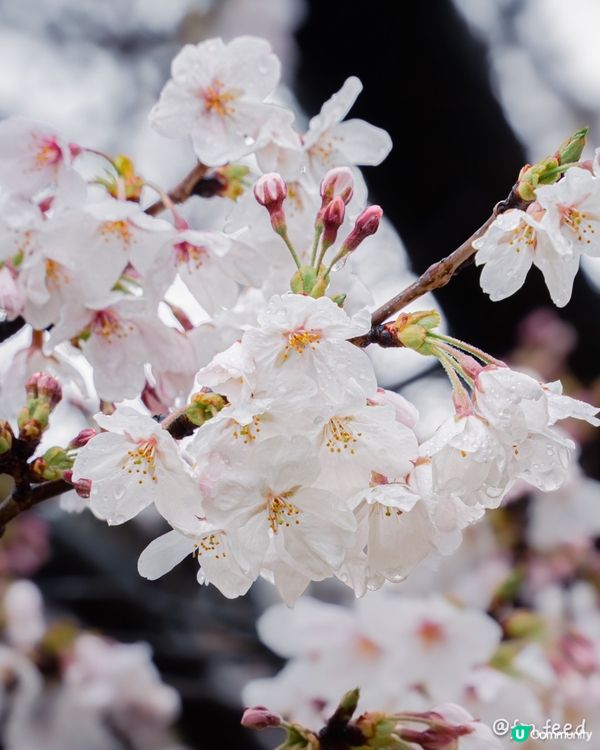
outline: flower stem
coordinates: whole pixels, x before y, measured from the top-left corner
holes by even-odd
[[[324,228],[322,224],[316,226],[315,229],[313,244],[312,248],[310,265],[318,271],[319,265],[315,265],[319,243]]]
[[[504,363],[478,348],[459,339],[435,332],[432,332],[430,335],[435,338],[445,342],[476,357],[486,364],[497,364],[503,367]]]
[[[296,251],[285,229],[284,229],[277,232],[280,236],[286,245],[296,265],[299,270],[301,267],[301,263],[298,256]]]

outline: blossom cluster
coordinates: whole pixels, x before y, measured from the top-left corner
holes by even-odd
[[[600,621],[598,615],[597,554],[592,547],[599,530],[585,526],[586,514],[581,512],[580,487],[576,483],[552,497],[555,506],[549,521],[557,525],[570,523],[570,535],[546,541],[542,550],[537,547],[538,522],[534,514],[530,521],[533,533],[525,566],[520,568],[511,560],[509,515],[520,501],[513,500],[508,506],[491,513],[491,518],[469,531],[464,544],[450,562],[426,572],[422,569],[401,586],[388,588],[346,607],[304,597],[292,611],[278,604],[268,609],[257,622],[260,639],[287,663],[277,675],[251,680],[242,691],[246,705],[264,705],[286,720],[317,727],[335,706],[341,692],[354,683],[362,686],[359,709],[395,713],[425,712],[441,700],[454,702],[489,726],[502,717],[512,723],[543,725],[547,719],[558,723],[586,721],[587,728],[595,734],[600,730],[595,710],[600,676]],[[592,552],[582,543],[589,536]],[[556,745],[567,750],[570,740]],[[431,596],[431,588],[446,593]],[[597,484],[592,499],[597,503]],[[510,745],[510,734],[502,740]]]
[[[72,383],[83,356],[90,366],[100,406],[93,429],[33,460],[35,478],[69,481],[99,518],[119,525],[153,505],[173,529],[149,545],[138,562],[141,575],[155,579],[191,553],[199,559],[199,581],[213,584],[229,597],[243,595],[260,575],[275,584],[286,602],[292,604],[311,582],[336,576],[359,595],[405,577],[423,559],[453,552],[460,543],[463,530],[499,504],[517,480],[524,480],[543,490],[556,490],[567,477],[575,446],[557,424],[570,416],[598,425],[594,408],[562,394],[560,383],[544,384],[512,369],[470,345],[437,332],[437,313],[404,313],[383,328],[394,345],[438,358],[451,380],[455,413],[425,441],[416,440],[417,410],[399,395],[379,388],[365,343],[373,331],[369,295],[351,266],[358,247],[379,229],[383,213],[378,206],[365,207],[366,191],[357,165],[378,164],[392,146],[386,132],[360,120],[344,120],[362,85],[350,77],[300,135],[293,127],[293,112],[276,102],[279,63],[264,40],[243,36],[225,45],[219,38],[184,48],[172,63],[172,74],[149,118],[154,128],[168,137],[189,137],[200,164],[195,167],[221,186],[216,193],[237,199],[219,229],[196,229],[161,189],[158,210],[168,210],[169,220],[156,218],[153,205],[143,211],[146,190],[158,188],[140,177],[126,157],[112,158],[66,141],[46,127],[17,119],[0,123],[0,153],[7,155],[1,170],[0,304],[12,318],[21,315],[34,328],[31,347],[15,357],[4,378],[35,364]],[[27,381],[28,402],[18,417],[19,437],[3,422],[0,456],[9,456],[17,440],[39,439],[58,398],[35,390],[52,382],[38,375]],[[597,179],[572,165],[563,180],[537,189],[538,198],[580,179]],[[109,174],[86,181],[83,166],[97,157],[105,160]],[[184,289],[202,315],[199,321],[179,304]],[[192,426],[182,437],[171,430],[181,410]],[[258,178],[251,192],[244,179],[251,173]]]
[[[221,409],[197,429],[183,449],[159,424],[127,407],[119,407],[114,415],[95,417],[103,432],[88,440],[75,459],[74,481],[91,480],[90,508],[111,523],[123,523],[152,502],[174,530],[153,542],[140,558],[140,574],[154,579],[190,554],[197,554],[201,581],[211,582],[230,598],[245,593],[260,573],[274,583],[286,601],[292,604],[309,583],[335,575],[358,594],[406,576],[414,565],[435,552],[447,554],[459,545],[462,529],[479,519],[486,508],[497,507],[516,479],[523,479],[545,490],[557,489],[566,478],[574,443],[556,428],[556,421],[574,416],[597,424],[594,407],[562,395],[557,384],[546,385],[500,364],[477,365],[474,359],[453,350],[473,379],[472,397],[463,389],[455,391],[456,413],[420,446],[413,431],[416,420],[415,408],[398,395],[377,388],[370,358],[346,339],[363,333],[369,324],[350,317],[329,299],[290,294],[274,297],[259,318],[260,323],[198,373],[197,384],[222,397]]]
[[[497,217],[483,236],[473,243],[477,250],[476,263],[484,266],[480,279],[482,288],[495,301],[507,298],[521,288],[532,265],[541,271],[552,300],[556,306],[562,307],[568,303],[571,297],[574,279],[578,272],[581,256],[600,257],[600,194],[599,161],[600,152],[596,151],[594,161],[571,166],[557,183],[537,187],[534,199],[525,210],[517,208],[509,210]]]
[[[150,648],[146,643],[123,644],[98,635],[82,631],[72,622],[56,619],[48,623],[41,592],[27,579],[4,583],[2,599],[3,629],[0,647],[0,700],[4,710],[3,742],[13,750],[25,750],[41,746],[56,750],[72,747],[115,747],[124,743],[161,750],[178,748],[168,729],[179,713],[179,697],[176,691],[163,683],[152,661]]]

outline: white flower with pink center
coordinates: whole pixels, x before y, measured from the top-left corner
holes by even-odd
[[[159,371],[167,369],[177,362],[179,372],[193,374],[195,367],[195,359],[188,340],[177,330],[166,325],[160,320],[155,310],[142,299],[116,295],[105,304],[86,308],[65,306],[61,320],[52,330],[49,342],[51,346],[74,337],[78,340],[78,346],[93,368],[94,384],[100,398],[109,401],[117,401],[138,396],[144,387],[146,379],[145,364],[155,365]]]
[[[362,84],[357,77],[349,77],[340,90],[324,103],[319,114],[310,119],[308,131],[302,137],[295,134],[289,122],[280,117],[265,127],[265,134],[269,135],[270,141],[257,152],[258,163],[264,171],[278,171],[287,179],[296,181],[305,173],[317,183],[329,169],[341,166],[378,165],[388,156],[392,146],[391,138],[387,132],[360,119],[344,120],[362,89]]]
[[[226,44],[219,38],[211,39],[194,46],[186,45],[172,62],[172,78],[168,81],[150,115],[150,121],[154,129],[162,135],[173,138],[190,136],[197,156],[205,164],[215,166],[237,159],[255,149],[260,130],[278,110],[277,106],[264,102],[274,91],[279,81],[280,63],[265,40],[243,35]]]
[[[15,117],[0,122],[0,185],[9,191],[32,197],[45,188],[54,187],[72,171],[71,164],[72,158],[80,151],[79,147],[67,143],[48,126],[19,117]]]
[[[545,211],[543,222],[560,253],[583,254],[595,257],[600,256],[600,180],[587,170],[572,166],[566,172],[563,178],[554,184],[538,187],[536,191],[536,199]]]
[[[566,247],[556,241],[556,234],[549,225],[543,210],[537,203],[527,211],[513,209],[499,215],[483,236],[472,243],[477,252],[475,259],[476,265],[483,265],[480,281],[483,291],[490,295],[491,301],[498,301],[509,297],[521,288],[533,264],[542,272],[553,302],[560,307],[565,306],[571,297],[573,282],[579,268],[580,249]]]
[[[186,229],[178,234],[161,249],[147,273],[148,284],[161,296],[168,288],[177,274],[201,306],[210,314],[233,307],[237,301],[240,291],[240,285],[260,285],[260,272],[262,264],[256,252],[249,246],[226,234],[219,232]]]
[[[370,315],[366,309],[352,318],[326,296],[318,299],[296,294],[287,294],[282,296],[274,296],[266,307],[258,316],[258,327],[248,330],[243,337],[243,343],[250,350],[268,383],[270,378],[293,378],[296,372],[315,379],[326,397],[338,399],[350,391],[358,391],[370,396],[376,392],[376,382],[372,365],[365,352],[347,341],[351,337],[360,335],[370,329]]]
[[[92,438],[78,452],[73,469],[73,482],[86,479],[91,481],[90,508],[95,515],[111,524],[122,524],[152,504],[169,523],[184,531],[196,529],[198,520],[203,514],[200,493],[192,479],[189,469],[180,456],[177,443],[155,420],[130,407],[121,406],[111,415],[96,414],[95,421],[103,431]]]

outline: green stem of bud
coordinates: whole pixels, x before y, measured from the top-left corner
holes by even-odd
[[[431,336],[452,346],[474,356],[486,364],[495,364],[500,366],[504,366],[504,363],[485,352],[479,348],[453,337],[436,332],[432,332]]]
[[[318,270],[319,266],[315,263],[320,239],[324,229],[323,223],[320,223],[315,226],[315,230],[312,249],[311,254],[311,258],[310,265]]]
[[[277,232],[284,242],[290,253],[298,269],[302,268],[301,267],[301,263],[296,251],[288,235],[286,228],[280,228]]]

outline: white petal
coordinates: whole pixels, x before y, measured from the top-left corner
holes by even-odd
[[[152,541],[142,552],[138,561],[138,573],[143,577],[154,581],[171,570],[186,557],[191,555],[194,549],[194,541],[177,531],[173,530]]]

